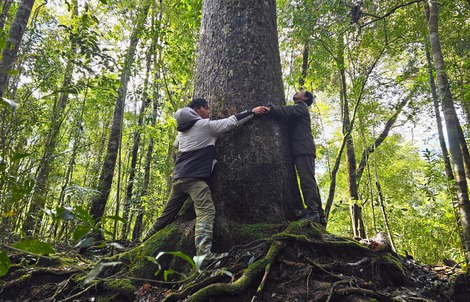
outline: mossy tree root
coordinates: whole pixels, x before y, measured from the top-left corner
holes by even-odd
[[[225,283],[220,283],[212,284],[198,291],[190,297],[187,301],[192,302],[207,301],[211,297],[230,295],[239,295],[245,292],[245,291],[251,284],[255,278],[269,267],[269,265],[273,263],[284,245],[284,242],[274,241],[265,257],[253,263],[246,269],[241,277],[234,282],[229,284]]]

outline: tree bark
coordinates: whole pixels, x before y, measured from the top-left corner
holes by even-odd
[[[237,2],[221,0],[205,0],[203,4],[203,13],[196,74],[195,97],[203,97],[210,101],[213,118],[227,116],[246,109],[250,109],[258,105],[271,103],[281,105],[285,104],[283,90],[276,23],[276,4],[274,0],[242,0]],[[260,117],[222,136],[218,141],[216,158],[218,162],[211,178],[212,193],[217,212],[214,230],[214,246],[223,246],[227,248],[237,244],[236,234],[231,233],[231,224],[280,223],[293,217],[295,209],[302,208],[292,160],[290,156],[286,125],[265,117]]]
[[[145,128],[144,121],[144,115],[150,101],[147,90],[148,90],[149,77],[150,73],[151,58],[150,49],[147,58],[147,66],[146,77],[144,81],[142,99],[142,104],[140,108],[138,117],[137,128],[134,133],[132,149],[131,150],[131,164],[129,168],[129,175],[127,183],[125,200],[124,200],[122,217],[127,223],[122,225],[121,235],[121,239],[126,239],[130,225],[129,224],[129,216],[131,205],[132,200],[133,190],[137,167],[138,152],[139,150],[141,139],[141,129]]]
[[[437,89],[433,73],[431,54],[429,53],[429,49],[427,43],[425,46],[426,57],[428,66],[428,73],[431,92],[437,127],[439,142],[443,158],[446,175],[449,181],[453,181],[454,177],[450,160],[450,156],[445,141],[444,133],[441,116],[439,108],[440,103],[438,96]]]
[[[24,33],[26,29],[29,18],[35,1],[33,0],[22,0],[19,5],[18,9],[9,32],[9,36],[6,47],[3,50],[2,54],[2,58],[0,62],[0,98],[4,96],[5,91],[9,78],[9,73],[13,68]]]
[[[133,64],[137,46],[141,33],[144,29],[145,23],[150,6],[150,1],[146,0],[143,5],[137,18],[136,25],[131,36],[129,47],[127,51],[122,72],[120,78],[120,85],[118,89],[118,93],[114,109],[113,120],[107,146],[107,150],[101,172],[97,189],[99,193],[97,197],[93,199],[90,212],[95,220],[101,219],[104,214],[107,201],[111,190],[118,151],[120,147],[120,138],[122,134],[122,119],[123,119],[127,87],[131,73],[131,68]]]
[[[438,3],[434,0],[428,0],[429,8],[429,14],[428,29],[430,38],[432,53],[436,69],[437,75],[438,92],[442,101],[442,107],[447,130],[447,133],[455,180],[455,186],[457,194],[457,198],[459,203],[460,219],[464,241],[464,248],[466,252],[466,256],[467,262],[470,258],[470,225],[469,221],[470,215],[470,203],[469,198],[463,158],[460,146],[459,137],[459,131],[457,128],[461,126],[456,118],[454,105],[441,48],[438,30]]]

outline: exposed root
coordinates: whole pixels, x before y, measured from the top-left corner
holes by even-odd
[[[449,279],[455,268],[422,266],[392,253],[375,252],[361,245],[356,241],[333,236],[325,233],[313,223],[297,222],[290,225],[285,231],[264,240],[258,240],[243,246],[236,246],[230,252],[230,256],[205,267],[201,273],[195,273],[181,281],[167,282],[142,275],[133,275],[129,273],[132,263],[125,265],[128,270],[112,270],[105,272],[90,285],[84,288],[81,282],[85,275],[84,266],[56,267],[35,262],[33,267],[22,267],[23,263],[17,261],[6,279],[2,277],[0,289],[2,297],[8,300],[24,301],[34,299],[45,301],[59,301],[88,300],[92,298],[125,301],[198,302],[202,301],[221,302],[249,302],[268,301],[272,302],[299,301],[319,301],[323,302],[346,301],[378,301],[382,302],[405,301],[445,302],[454,301],[466,301],[468,284],[464,276],[460,278],[461,292],[450,290]],[[182,272],[185,268],[169,266]],[[185,285],[176,289],[183,281]],[[139,259],[135,256],[128,259]]]
[[[239,295],[243,293],[246,288],[250,285],[256,276],[264,270],[265,270],[267,266],[273,262],[284,244],[278,241],[274,241],[272,245],[266,256],[262,259],[252,263],[239,279],[231,284],[221,283],[212,284],[200,290],[191,296],[188,300],[188,302],[206,301],[211,297],[221,296],[226,295]]]

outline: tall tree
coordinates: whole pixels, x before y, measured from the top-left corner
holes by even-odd
[[[140,9],[130,40],[120,78],[120,85],[118,89],[116,102],[114,108],[114,112],[112,124],[107,146],[107,150],[101,172],[97,189],[100,195],[93,199],[90,212],[95,220],[99,219],[103,216],[111,188],[118,153],[120,146],[122,131],[122,123],[124,112],[124,108],[128,84],[131,74],[131,69],[134,63],[134,59],[138,42],[145,27],[145,24],[150,7],[151,0],[144,0]]]
[[[22,228],[25,233],[37,233],[42,219],[42,210],[46,202],[48,180],[53,161],[53,157],[56,151],[56,147],[58,143],[60,129],[65,119],[65,110],[69,101],[69,95],[68,91],[72,82],[72,78],[75,66],[76,44],[71,31],[70,36],[70,46],[68,49],[67,60],[65,72],[61,87],[62,92],[60,92],[54,102],[52,117],[45,143],[44,152],[36,172],[35,187],[31,199],[29,210]],[[77,0],[73,0],[70,5],[71,9],[72,19],[76,18],[78,14],[78,4]]]
[[[466,178],[463,158],[460,146],[459,135],[459,129],[460,125],[456,116],[450,84],[448,79],[441,47],[438,28],[439,12],[437,1],[433,0],[428,0],[429,13],[428,28],[431,45],[432,54],[435,65],[439,96],[442,100],[442,108],[444,115],[450,152],[452,161],[457,197],[459,203],[460,219],[464,241],[464,246],[466,253],[467,262],[470,258],[470,202],[468,194],[468,188]]]
[[[223,0],[204,0],[203,5],[203,12],[196,73],[195,96],[210,99],[213,117],[225,117],[236,112],[262,104],[285,104],[281,73],[276,21],[276,2],[272,0],[241,0],[236,4]],[[292,217],[295,210],[302,207],[293,167],[290,157],[285,125],[266,118],[257,119],[220,139],[217,146],[217,162],[211,181],[213,197],[217,212],[214,230],[215,245],[234,246],[237,242],[232,227],[239,224],[278,223]]]
[[[0,98],[4,96],[7,85],[9,78],[10,73],[14,66],[24,33],[27,27],[27,25],[35,0],[22,0],[19,5],[14,19],[9,32],[9,36],[5,48],[3,49],[2,56],[0,63]]]

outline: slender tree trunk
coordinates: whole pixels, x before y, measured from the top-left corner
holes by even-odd
[[[35,0],[22,0],[19,5],[18,9],[9,32],[9,36],[6,47],[3,49],[2,56],[0,63],[0,98],[4,96],[5,90],[7,86],[8,81],[10,72],[12,70],[16,60],[18,51],[27,25]]]
[[[285,104],[284,97],[277,34],[276,5],[275,0],[244,0],[233,2],[222,0],[204,0],[203,6],[202,24],[197,65],[195,92],[195,97],[205,97],[211,102],[213,117],[226,117],[237,112],[270,102],[274,104]],[[217,146],[217,164],[211,179],[211,186],[217,214],[214,229],[214,244],[228,248],[239,243],[231,227],[238,224],[279,223],[293,217],[296,209],[300,209],[302,205],[290,154],[286,127],[277,121],[262,116],[220,137]]]
[[[144,170],[143,180],[140,193],[136,205],[136,213],[137,213],[132,234],[132,240],[135,241],[139,239],[142,233],[144,210],[142,203],[142,201],[147,194],[150,180],[150,171],[154,146],[154,140],[152,136],[150,136],[147,152],[145,158],[143,170]],[[153,109],[152,110],[152,127],[155,128],[157,124],[158,114],[158,104],[159,100],[160,86],[156,80],[161,78],[160,68],[157,68],[154,73],[154,77],[153,84],[151,85]],[[160,9],[158,13],[152,20],[156,20],[158,22],[153,22],[152,27],[155,32],[153,41],[153,45],[157,45],[159,42],[158,38],[160,37],[161,23],[163,9],[162,0],[160,0],[158,4]],[[157,66],[161,66],[160,61],[162,57],[161,56],[160,47],[159,50],[154,49],[150,53],[153,57],[153,61]],[[154,15],[157,10],[155,2],[154,4]]]
[[[150,171],[154,146],[154,141],[153,137],[150,137],[148,145],[147,152],[145,158],[144,169],[144,173],[142,185],[142,189],[139,196],[139,201],[137,207],[137,215],[132,234],[132,240],[134,241],[139,239],[142,233],[142,227],[143,223],[144,211],[142,204],[143,198],[148,194],[148,190],[150,178]],[[152,126],[155,127],[156,125],[158,114],[158,99],[156,95],[154,95],[153,106],[153,113]]]
[[[384,142],[397,119],[399,115],[403,109],[409,101],[411,97],[411,93],[408,97],[401,99],[403,100],[399,103],[395,112],[392,116],[387,122],[382,132],[376,139],[373,145],[365,148],[362,154],[361,160],[358,168],[356,174],[356,180],[359,185],[363,173],[368,161],[370,154],[374,152],[378,146],[379,146]]]
[[[144,209],[142,203],[143,197],[147,195],[148,191],[150,176],[150,169],[152,158],[154,146],[154,139],[150,137],[149,144],[145,158],[144,171],[143,181],[142,186],[142,190],[139,196],[139,201],[137,207],[137,214],[132,234],[132,240],[135,241],[139,239],[142,233],[142,229],[144,213]]]
[[[390,226],[387,213],[386,211],[384,199],[380,183],[378,179],[377,172],[376,174],[376,184],[380,206],[382,214],[384,220],[384,224],[387,232],[388,237],[390,241],[391,247],[394,252],[396,252],[396,250],[393,237],[390,228]]]
[[[343,135],[346,139],[346,156],[348,176],[348,182],[349,196],[352,203],[350,210],[353,215],[351,218],[353,233],[357,237],[365,238],[366,234],[364,229],[364,225],[362,217],[362,211],[357,203],[359,199],[356,175],[357,166],[356,165],[356,159],[352,134],[352,124],[350,118],[349,105],[349,101],[347,93],[346,74],[345,70],[343,37],[342,36],[338,38],[339,44],[338,49],[340,50],[337,62],[338,72],[340,75],[340,95],[342,107],[342,119],[343,125],[342,127]]]
[[[106,205],[111,189],[118,151],[120,147],[119,143],[122,133],[122,122],[128,82],[129,80],[138,42],[145,25],[145,23],[150,6],[150,1],[146,0],[143,5],[137,18],[136,25],[130,39],[130,44],[126,55],[124,64],[120,79],[120,85],[114,109],[113,121],[107,146],[107,150],[101,172],[97,189],[99,194],[92,202],[90,213],[96,221],[104,215]]]
[[[470,203],[469,198],[463,158],[460,146],[458,129],[460,126],[456,118],[453,100],[443,58],[438,31],[438,5],[436,0],[428,0],[430,14],[429,15],[428,28],[430,37],[432,53],[436,69],[437,75],[438,92],[443,102],[442,105],[447,131],[449,146],[453,167],[457,197],[459,203],[460,217],[464,241],[464,248],[466,252],[466,256],[467,262],[470,258]]]
[[[59,96],[54,105],[51,124],[47,137],[43,155],[36,174],[36,184],[32,196],[28,213],[22,229],[26,233],[37,233],[43,216],[42,211],[46,203],[48,178],[53,164],[53,160],[58,142],[58,135],[63,122],[65,118],[64,113],[69,100],[69,94],[66,92],[62,92]],[[75,53],[75,44],[71,38],[70,53],[66,67],[62,88],[66,88],[70,86],[72,82],[72,78],[75,65],[74,61]],[[72,15],[77,17],[78,13],[78,5],[76,0],[72,1],[73,10]]]
[[[4,30],[5,23],[8,16],[8,13],[13,0],[5,0],[1,2],[3,2],[3,6],[1,7],[0,20],[0,30]]]
[[[149,50],[147,61],[147,67],[146,76],[143,87],[142,102],[140,109],[138,118],[137,129],[134,133],[132,150],[131,151],[131,163],[129,169],[129,175],[127,183],[125,200],[123,207],[123,218],[127,223],[123,224],[121,234],[121,239],[125,239],[127,235],[130,225],[129,224],[129,215],[131,206],[133,190],[137,166],[138,153],[140,145],[141,139],[141,129],[145,128],[144,121],[144,115],[149,104],[150,100],[147,93],[148,87],[149,77],[151,65],[151,50]]]
[[[64,181],[63,182],[57,203],[59,207],[64,205],[65,197],[66,190],[72,178],[76,162],[78,151],[82,137],[82,124],[84,117],[85,107],[87,96],[87,92],[83,97],[80,114],[78,116],[77,120],[75,120],[75,128],[72,135],[73,146],[72,147],[72,152],[68,163]],[[52,229],[55,237],[59,239],[65,224],[66,225],[69,223],[66,221],[56,221]],[[58,232],[59,226],[61,226],[61,232]]]
[[[453,181],[454,177],[450,160],[450,157],[445,141],[444,133],[441,116],[439,108],[439,99],[436,85],[433,73],[431,54],[429,52],[429,48],[426,42],[425,47],[426,56],[428,67],[428,73],[431,92],[436,120],[439,142],[443,158],[446,175],[449,181]]]

